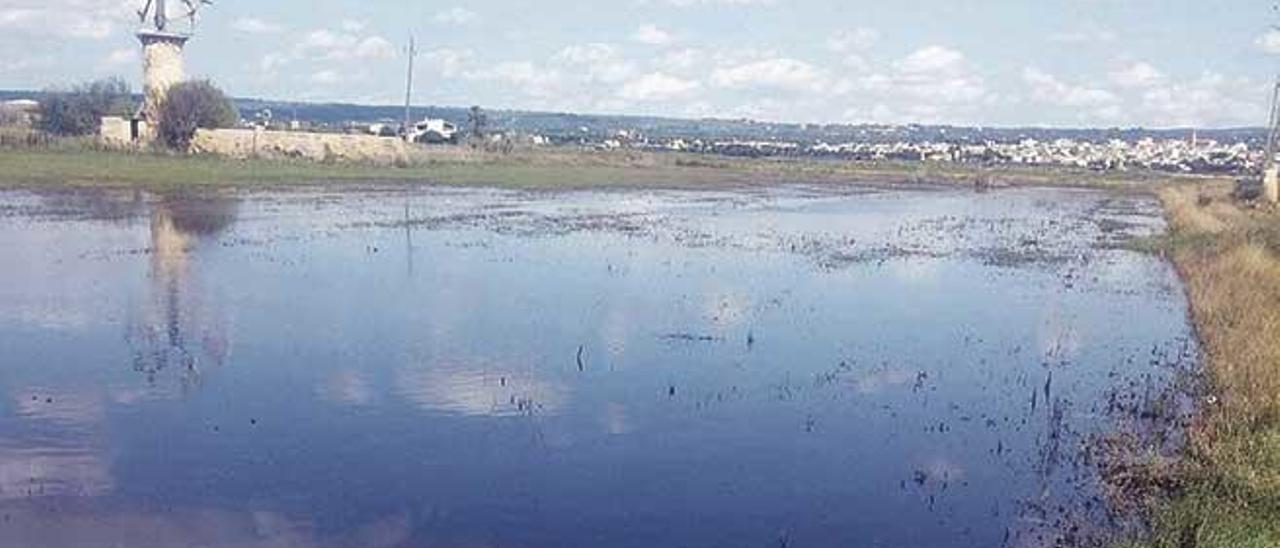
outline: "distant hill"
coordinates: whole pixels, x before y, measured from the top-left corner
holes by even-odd
[[[1052,140],[1063,138],[1090,141],[1156,139],[1190,139],[1193,132],[1191,128],[1177,129],[1108,128],[967,127],[940,125],[801,124],[719,119],[686,119],[648,116],[599,115],[486,109],[490,128],[498,130],[539,134],[561,141],[597,141],[624,131],[636,133],[653,139],[756,140],[788,141],[803,144],[857,142],[906,142],[939,141],[960,143],[1011,142],[1027,139]],[[311,103],[239,98],[235,100],[243,116],[250,119],[258,111],[270,109],[277,120],[297,120],[336,127],[351,123],[399,122],[403,117],[403,107],[361,105],[337,103]],[[1200,138],[1229,143],[1243,142],[1258,145],[1266,140],[1263,128],[1195,129]],[[414,106],[414,118],[442,118],[465,128],[469,109],[458,107]],[[38,91],[0,91],[0,100],[38,98]]]
[[[1193,129],[1091,128],[1045,128],[1027,127],[991,128],[939,125],[801,124],[719,119],[687,119],[645,116],[602,115],[500,110],[486,110],[490,125],[496,129],[535,133],[555,137],[578,137],[593,139],[614,135],[621,131],[633,131],[652,138],[683,138],[793,141],[802,143],[863,141],[880,142],[918,141],[984,142],[990,140],[1006,142],[1025,139],[1050,140],[1062,138],[1093,141],[1115,139],[1132,141],[1148,137],[1159,139],[1190,139]],[[239,98],[238,103],[243,114],[270,107],[276,117],[291,118],[336,126],[349,121],[374,122],[397,122],[403,118],[403,107],[281,102]],[[1263,128],[1195,129],[1200,138],[1229,142],[1245,142],[1265,139]],[[413,108],[415,118],[429,117],[445,119],[461,126],[467,122],[468,108],[426,106]]]

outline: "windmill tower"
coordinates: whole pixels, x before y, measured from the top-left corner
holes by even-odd
[[[1262,193],[1262,198],[1272,204],[1280,202],[1280,167],[1277,163],[1277,148],[1280,144],[1280,76],[1278,76],[1272,92],[1265,156],[1263,164]],[[1272,5],[1273,16],[1280,15],[1280,1]],[[1280,31],[1280,24],[1271,26],[1272,31]]]
[[[140,117],[153,125],[157,120],[170,88],[185,78],[183,48],[191,36],[190,32],[177,32],[170,29],[171,23],[165,0],[147,0],[146,5],[137,13],[144,27],[136,34],[143,47],[144,74],[143,83],[144,101]],[[186,10],[186,15],[193,30],[197,12],[201,6],[212,4],[212,0],[181,0]]]
[[[1265,157],[1263,167],[1263,197],[1267,202],[1274,203],[1280,202],[1280,167],[1277,163],[1277,155],[1280,144],[1280,77],[1278,77],[1273,89]]]

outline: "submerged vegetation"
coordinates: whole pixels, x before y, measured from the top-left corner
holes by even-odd
[[[1166,548],[1201,547],[1280,547],[1280,332],[1280,218],[1276,212],[1241,199],[1238,192],[1227,183],[1204,185],[1177,185],[1160,192],[1170,226],[1168,235],[1154,245],[1172,259],[1185,282],[1193,320],[1202,344],[1206,386],[1197,414],[1187,430],[1185,454],[1176,463],[1152,457],[1138,467],[1150,489],[1144,505],[1152,535],[1138,546]]]

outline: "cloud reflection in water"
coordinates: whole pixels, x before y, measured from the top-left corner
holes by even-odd
[[[474,416],[500,417],[537,414],[537,415],[557,414],[567,400],[568,389],[556,383],[535,379],[527,375],[488,370],[470,369],[465,366],[437,367],[408,368],[397,371],[395,378],[396,390],[403,398],[428,411]]]

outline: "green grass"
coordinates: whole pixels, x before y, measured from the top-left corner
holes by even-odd
[[[55,185],[102,185],[158,187],[194,185],[225,185],[232,186],[358,182],[406,182],[541,189],[619,187],[694,187],[741,184],[859,182],[863,183],[997,185],[1133,186],[1169,177],[1147,173],[1105,174],[1075,169],[1008,166],[989,167],[926,163],[864,163],[815,159],[739,159],[669,153],[606,152],[560,149],[527,151],[506,155],[485,152],[467,156],[419,154],[405,166],[322,163],[263,159],[239,160],[209,156],[193,156],[151,152],[126,152],[98,150],[91,146],[73,144],[45,149],[0,148],[0,186]]]
[[[1187,444],[1178,465],[1162,477],[1147,478],[1165,487],[1149,491],[1144,510],[1151,527],[1149,536],[1122,546],[1157,548],[1280,548],[1280,214],[1272,207],[1243,203],[1232,197],[1229,184],[1173,185],[1160,192],[1170,226],[1168,236],[1146,243],[1172,259],[1184,280],[1194,322],[1202,347],[1209,392],[1193,424],[1187,429]]]

